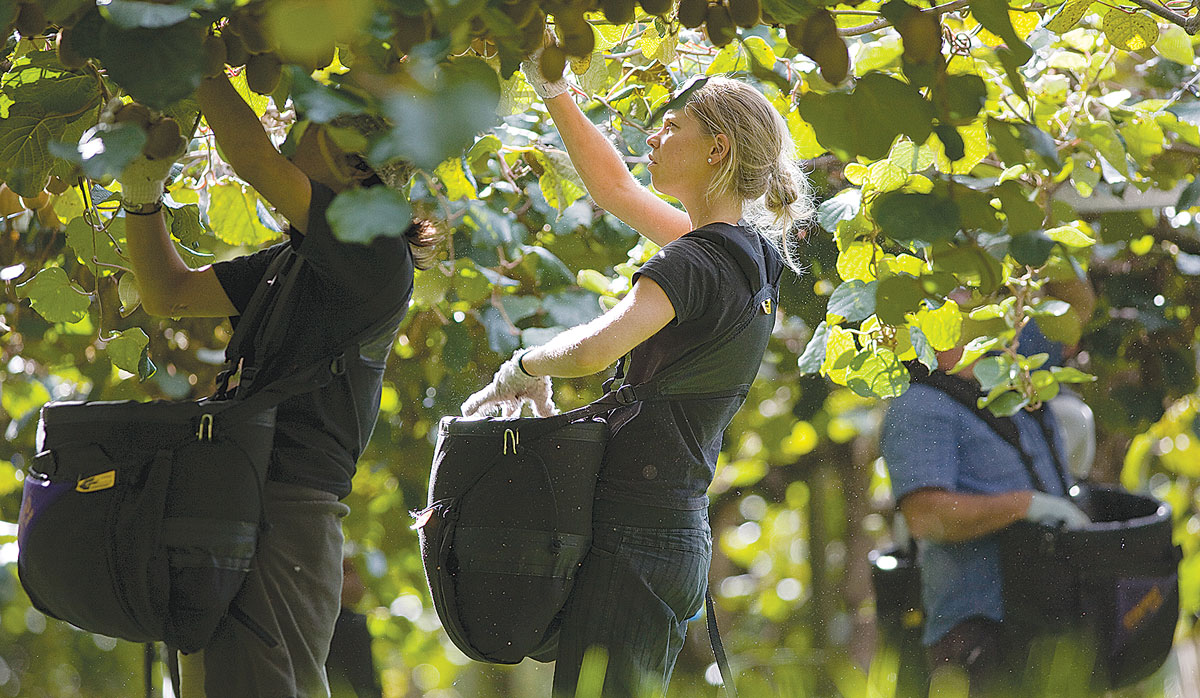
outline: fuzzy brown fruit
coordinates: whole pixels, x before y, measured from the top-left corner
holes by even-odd
[[[173,118],[165,117],[149,125],[147,132],[147,140],[143,151],[147,158],[152,160],[175,159],[186,149],[186,144],[183,140],[179,125]]]
[[[578,23],[571,21],[565,17],[562,22],[562,34],[560,38],[561,45],[566,54],[570,56],[581,57],[590,56],[595,48],[595,36],[590,24],[580,16]]]
[[[44,190],[33,197],[20,197],[21,204],[26,210],[36,211],[42,208],[48,204],[50,200],[50,194]]]
[[[666,16],[672,6],[671,0],[639,0],[643,9],[647,14],[661,16]]]
[[[555,81],[561,78],[566,65],[566,55],[563,50],[556,44],[550,44],[545,47],[539,60],[539,68],[544,78],[549,81]]]
[[[684,27],[691,28],[696,28],[703,24],[706,18],[708,9],[707,0],[680,0],[677,15],[680,22]]]
[[[211,78],[220,76],[224,71],[227,60],[227,50],[225,42],[218,36],[209,34],[203,41],[203,50],[204,56],[202,70],[205,77]]]
[[[236,15],[243,18],[238,25],[238,32],[248,51],[252,54],[262,54],[272,52],[275,47],[261,24],[257,19],[244,15]]]
[[[70,186],[65,180],[57,176],[51,176],[46,186],[46,191],[53,195],[60,195],[66,192]]]
[[[16,29],[25,39],[41,35],[46,30],[47,22],[44,11],[40,4],[35,2],[27,2],[19,5],[14,23]]]
[[[62,229],[63,225],[52,204],[47,204],[36,211],[36,216],[39,224],[44,230],[53,231],[58,231]]]
[[[226,63],[231,66],[238,67],[245,65],[250,54],[240,36],[228,29],[228,27],[221,33],[221,39],[225,45]]]
[[[405,56],[417,45],[431,39],[432,19],[426,13],[416,16],[397,17],[395,24],[396,30],[391,39],[393,49],[398,56]]]
[[[760,0],[728,0],[729,13],[734,23],[738,26],[746,28],[753,27],[760,23],[761,15],[761,9]]]
[[[278,56],[273,53],[252,54],[246,61],[246,78],[248,87],[254,92],[265,95],[269,95],[278,87],[282,72],[282,64]]]
[[[635,9],[635,5],[634,0],[600,0],[599,4],[606,18],[612,23],[620,25],[629,23],[633,20]]]
[[[709,40],[714,46],[723,46],[731,42],[736,37],[736,29],[728,9],[722,5],[709,5],[705,23],[705,30]]]
[[[132,102],[122,105],[115,113],[113,119],[115,123],[130,123],[144,130],[148,129],[152,119],[152,115],[148,107],[136,102]]]
[[[76,70],[82,68],[86,64],[86,60],[76,49],[74,45],[71,28],[64,27],[59,30],[56,39],[56,53],[59,63],[64,67],[70,70]]]

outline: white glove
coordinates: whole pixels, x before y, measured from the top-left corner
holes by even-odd
[[[521,62],[520,67],[525,76],[526,80],[543,100],[554,97],[569,91],[569,86],[565,79],[561,78],[552,82],[547,80],[543,75],[540,69],[540,59],[544,48],[544,44]]]
[[[118,178],[122,188],[121,198],[124,203],[133,205],[154,203],[159,201],[164,194],[165,182],[175,161],[171,159],[150,160],[143,152],[130,162]]]
[[[547,417],[557,413],[557,409],[552,400],[552,389],[550,376],[530,376],[520,368],[519,358],[525,351],[519,350],[501,366],[488,386],[472,395],[461,405],[461,412],[466,417],[480,417],[485,416],[499,408],[503,417],[507,418],[519,416],[523,406],[526,402],[530,403],[536,416]]]
[[[1077,506],[1068,499],[1036,491],[1032,495],[1030,503],[1024,518],[1034,522],[1046,525],[1055,525],[1061,522],[1067,529],[1077,529],[1085,527],[1092,522],[1090,518]]]

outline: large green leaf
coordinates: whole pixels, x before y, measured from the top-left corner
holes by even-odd
[[[954,274],[961,283],[978,288],[985,295],[994,292],[1004,280],[1004,271],[1000,262],[977,245],[967,244],[968,245],[940,246],[933,250],[933,266],[936,271],[944,271]]]
[[[860,280],[851,280],[843,283],[834,290],[830,297],[826,311],[827,317],[837,317],[849,322],[858,322],[866,319],[876,312],[876,281],[864,282]]]
[[[86,131],[77,145],[55,142],[49,143],[49,152],[79,167],[87,178],[102,181],[119,176],[125,169],[142,151],[147,139],[147,133],[136,125],[119,123],[115,124],[101,124]]]
[[[152,29],[173,26],[188,19],[191,13],[191,8],[185,4],[180,5],[128,0],[111,0],[102,6],[102,13],[115,25],[123,29],[144,28]]]
[[[366,188],[352,188],[337,195],[326,212],[326,217],[336,237],[343,242],[366,244],[377,237],[398,237],[404,235],[412,216],[411,206],[402,194],[385,185]]]
[[[798,369],[805,374],[814,374],[820,371],[826,356],[826,344],[829,333],[829,326],[823,320],[816,328],[798,361]]]
[[[197,18],[190,18],[170,26],[150,28],[142,27],[126,28],[104,18],[100,12],[91,12],[82,17],[74,28],[73,35],[78,38],[80,53],[100,60],[109,76],[139,102],[161,109],[191,95],[199,84],[202,76],[204,55],[202,44],[207,23]]]
[[[59,140],[67,128],[67,119],[59,115],[47,113],[38,103],[17,103],[10,108],[8,116],[0,121],[0,174],[12,190],[23,196],[34,196],[41,192],[46,183],[54,163],[49,151],[50,144]]]
[[[925,297],[925,293],[920,281],[915,277],[905,274],[900,274],[880,281],[876,293],[877,314],[881,322],[895,326],[900,326],[904,324],[908,313],[917,311],[921,302]]]
[[[233,182],[226,182],[209,187],[208,217],[210,225],[218,239],[232,245],[256,246],[277,237],[278,233],[267,228],[260,220],[258,210],[259,204],[257,195],[251,190]]]
[[[48,321],[53,323],[64,322],[70,323],[82,320],[91,304],[91,297],[72,282],[61,267],[47,267],[38,272],[33,278],[17,286],[17,296],[29,299],[34,310]]]
[[[1009,4],[1007,0],[972,0],[969,4],[972,17],[992,33],[1002,38],[1017,64],[1023,65],[1032,57],[1033,51],[1017,34],[1013,27],[1009,13]]]
[[[123,331],[108,341],[107,352],[114,365],[128,372],[135,374],[139,373],[139,367],[143,365],[143,359],[146,357],[149,339],[145,331],[138,327]],[[149,376],[141,376],[142,381]]]
[[[850,220],[857,216],[862,204],[862,192],[858,189],[852,188],[844,190],[824,201],[818,206],[816,214],[818,222],[823,229],[831,233],[836,232],[838,222]]]
[[[116,221],[105,230],[96,230],[81,215],[71,220],[65,228],[66,244],[74,251],[77,258],[86,265],[94,275],[99,275],[105,267],[100,265],[109,265],[108,269],[118,266],[128,267],[129,262],[118,253],[118,246],[123,240],[118,235],[123,233],[123,226]]]
[[[900,192],[892,192],[879,197],[872,205],[872,215],[886,235],[898,241],[920,241],[932,243],[948,240],[959,230],[961,224],[958,206],[954,201],[931,194],[915,194]]]

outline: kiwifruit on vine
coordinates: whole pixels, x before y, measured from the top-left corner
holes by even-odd
[[[705,22],[708,11],[708,5],[707,0],[680,0],[677,16],[680,22],[684,27],[691,28],[695,28],[701,26]]]
[[[148,159],[155,160],[174,159],[183,153],[186,149],[187,145],[181,134],[181,130],[177,121],[170,117],[163,117],[151,123],[147,129],[147,141],[142,151]]]
[[[717,4],[708,5],[705,24],[705,31],[710,42],[717,46],[723,46],[731,42],[736,36],[736,28],[727,6]]]
[[[245,75],[248,87],[253,91],[260,94],[271,94],[278,87],[282,73],[282,63],[278,55],[274,53],[253,54],[247,59],[245,67]]]
[[[645,12],[652,15],[663,16],[667,15],[670,11],[672,6],[671,0],[641,0],[640,4]]]
[[[133,102],[122,105],[114,114],[112,120],[116,123],[126,123],[134,125],[143,130],[148,130],[153,117],[149,108],[142,104],[136,102]]]
[[[64,67],[70,70],[77,70],[84,67],[86,60],[75,47],[72,27],[64,27],[59,29],[55,41],[55,49],[58,61]]]
[[[757,25],[761,19],[761,11],[760,0],[728,0],[728,7],[730,16],[735,24],[740,27],[749,28]]]
[[[27,2],[19,5],[14,23],[15,29],[24,37],[30,37],[42,35],[48,26],[44,10],[38,2]]]
[[[228,61],[228,54],[226,44],[222,37],[210,33],[204,40],[202,46],[204,54],[203,73],[205,77],[217,77],[223,72]]]
[[[225,61],[227,65],[234,67],[239,67],[244,65],[250,55],[244,43],[239,35],[232,31],[226,26],[221,35],[221,39],[225,46]]]
[[[561,78],[566,65],[566,54],[562,48],[556,43],[548,43],[544,48],[539,60],[539,68],[544,78],[551,81],[557,80]]]

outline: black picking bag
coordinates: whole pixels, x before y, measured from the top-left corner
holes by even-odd
[[[516,664],[533,651],[570,593],[575,576],[590,545],[594,488],[608,437],[608,422],[583,414],[580,421],[569,421],[585,409],[550,418],[484,419],[444,418],[441,422],[430,481],[429,506],[416,516],[424,568],[436,609],[450,638],[469,658],[490,663]]]
[[[34,606],[44,613],[90,631],[137,642],[164,641],[188,653],[204,647],[250,568],[259,529],[260,502],[274,431],[275,408],[240,410],[237,401],[178,402],[127,402],[51,403],[42,409],[43,446],[25,479],[18,537],[20,579]]]
[[[1001,533],[1001,558],[1006,626],[1021,637],[1083,629],[1096,652],[1094,677],[1097,685],[1117,689],[1149,676],[1161,666],[1170,652],[1179,613],[1178,563],[1182,552],[1173,543],[1170,507],[1154,499],[1115,488],[1092,486],[1084,488],[1078,500],[1094,522],[1084,529],[1069,530],[1019,521]]]

